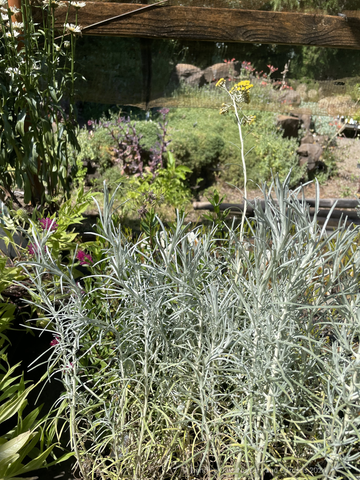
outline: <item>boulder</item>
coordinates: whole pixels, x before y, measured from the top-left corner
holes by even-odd
[[[307,167],[307,171],[309,172],[315,169],[316,165],[314,164],[316,163],[311,161],[313,160],[308,157],[299,157],[299,165],[301,166],[306,165]]]
[[[299,162],[300,166],[306,164],[309,172],[313,170],[319,166],[323,150],[321,145],[316,143],[308,144],[304,143],[296,150],[299,155]]]
[[[194,87],[201,87],[206,84],[204,75],[202,71],[198,72],[197,72],[187,77],[183,78],[183,80],[186,84],[191,86]]]
[[[283,104],[296,106],[300,105],[301,101],[301,97],[299,93],[297,91],[291,90],[285,90],[287,91],[282,91],[279,97],[279,101]]]
[[[315,140],[313,135],[312,134],[308,134],[304,136],[301,140],[301,144],[311,144],[315,143]]]
[[[302,115],[299,115],[299,119],[301,120],[303,129],[307,132],[309,132],[311,123],[311,115],[304,114],[300,114]]]
[[[205,82],[202,78],[202,70],[194,65],[188,64],[177,64],[171,76],[171,83],[175,83],[177,85],[180,83],[184,82],[188,84],[198,86],[201,82],[203,86]]]
[[[201,72],[200,68],[190,64],[177,64],[175,68],[175,74],[180,78],[185,78],[189,77],[194,74],[197,73]]]
[[[297,116],[293,116],[279,115],[277,118],[277,126],[281,128],[283,131],[283,136],[287,138],[293,137],[297,138],[298,137],[298,133],[300,126],[300,120]]]
[[[234,62],[222,63],[218,63],[208,67],[203,71],[206,82],[209,83],[215,81],[217,81],[222,78],[229,79],[227,78],[232,78],[239,75],[241,67],[240,62],[236,61]]]

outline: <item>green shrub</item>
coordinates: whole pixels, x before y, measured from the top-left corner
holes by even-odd
[[[89,132],[86,128],[82,128],[78,134],[78,140],[80,147],[80,153],[75,153],[76,159],[79,163],[91,161],[96,163],[100,167],[100,171],[104,171],[108,168],[112,166],[112,140],[107,130],[103,128],[97,128]]]
[[[298,140],[295,138],[283,138],[281,133],[276,127],[269,117],[269,122],[263,122],[253,127],[252,134],[255,141],[253,147],[251,159],[253,163],[251,164],[253,176],[249,177],[258,183],[269,180],[274,174],[278,175],[281,182],[285,179],[290,169],[292,170],[291,182],[291,186],[297,186],[302,180],[306,179],[306,166],[299,167],[299,159],[296,151],[298,147]]]
[[[118,203],[120,203],[119,209],[123,215],[133,214],[138,209],[142,207],[146,208],[144,199],[149,195],[155,197],[160,203],[164,203],[166,207],[183,209],[187,207],[191,199],[191,191],[188,186],[187,177],[191,172],[189,168],[183,165],[178,165],[173,154],[169,151],[166,155],[166,166],[159,169],[156,178],[151,174],[145,174],[142,178],[134,176],[130,177],[122,174],[119,168],[108,169],[97,183],[98,188],[102,185],[105,180],[108,183],[110,191],[116,191],[116,198]]]
[[[171,148],[179,161],[192,169],[193,173],[191,177],[193,183],[199,177],[206,179],[205,187],[210,185],[214,179],[214,171],[217,167],[222,171],[221,176],[225,181],[241,186],[243,178],[240,150],[237,142],[238,132],[236,123],[229,117],[221,117],[217,110],[203,109],[193,109],[194,111],[179,109],[170,113],[169,118],[170,131],[172,136]],[[269,112],[260,112],[246,111],[247,114],[252,115],[256,114],[256,119],[252,126],[244,126],[244,140],[248,173],[248,178],[257,184],[270,179],[273,174],[278,174],[281,181],[285,179],[289,170],[292,169],[292,186],[298,185],[301,180],[306,179],[306,172],[304,168],[299,166],[298,159],[296,152],[298,145],[297,139],[290,139],[284,138],[276,126],[276,114]]]
[[[199,130],[194,130],[189,132],[183,131],[173,135],[173,139],[171,146],[174,154],[181,164],[186,166],[191,170],[190,181],[191,185],[196,185],[198,178],[204,179],[207,185],[211,184],[214,178],[214,171],[218,166],[223,155],[223,151],[225,146],[225,142],[221,135]]]

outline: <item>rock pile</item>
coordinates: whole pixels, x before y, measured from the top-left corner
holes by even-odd
[[[311,120],[311,115],[295,115],[279,115],[277,118],[277,126],[283,130],[283,136],[287,138],[298,138],[300,129],[304,132],[297,152],[299,158],[299,162],[300,166],[305,165],[307,166],[307,171],[310,172],[321,169],[325,166],[322,160],[323,150],[326,148],[329,141],[329,137],[325,135],[313,135],[310,130]]]
[[[240,62],[236,61],[231,62],[215,64],[203,70],[195,66],[188,64],[177,64],[171,78],[172,83],[177,84],[183,83],[195,87],[201,87],[207,83],[217,82],[221,78],[228,78],[232,79],[240,74],[241,66]]]

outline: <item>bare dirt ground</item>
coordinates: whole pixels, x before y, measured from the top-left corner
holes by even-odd
[[[324,184],[320,186],[320,198],[358,198],[358,193],[360,185],[360,171],[357,167],[358,162],[360,165],[360,139],[358,138],[353,139],[341,137],[337,139],[337,146],[334,150],[335,156],[337,160],[337,173]],[[315,185],[311,184],[305,188],[306,197],[315,197]]]

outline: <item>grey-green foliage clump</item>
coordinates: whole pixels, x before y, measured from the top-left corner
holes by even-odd
[[[264,203],[255,202],[253,218],[248,224],[247,237],[240,243],[238,229],[231,227],[225,240],[216,239],[215,229],[205,233],[184,224],[182,217],[168,230],[162,224],[155,237],[132,242],[127,240],[111,220],[112,201],[106,192],[98,240],[103,248],[101,257],[81,286],[74,281],[71,265],[67,268],[52,261],[51,251],[38,248],[35,261],[23,265],[32,283],[33,300],[50,321],[58,340],[49,362],[49,372],[57,370],[63,378],[73,445],[84,478],[175,479],[264,479],[268,470],[279,478],[354,478],[359,475],[360,319],[358,228],[347,228],[343,222],[329,235],[296,192],[289,191],[289,176],[282,185],[277,179],[269,189],[264,187]],[[46,285],[45,274],[53,279]],[[42,247],[44,242],[39,237],[36,242]]]

